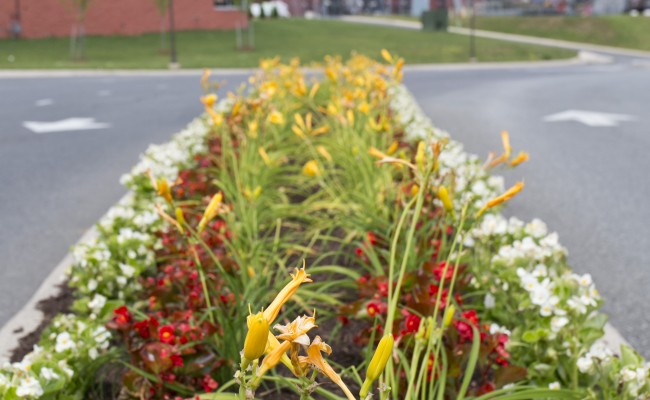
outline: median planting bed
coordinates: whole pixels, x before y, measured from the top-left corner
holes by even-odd
[[[75,296],[72,312],[55,318],[31,353],[0,371],[0,391],[4,398],[96,399],[367,399],[415,399],[650,398],[647,364],[631,349],[623,346],[619,357],[599,341],[607,318],[598,312],[601,301],[589,275],[574,275],[566,262],[566,251],[541,220],[526,222],[501,216],[498,209],[524,188],[523,181],[506,188],[494,170],[516,167],[529,156],[512,150],[507,132],[502,133],[503,147],[486,161],[469,154],[446,133],[433,127],[400,81],[404,62],[383,51],[384,65],[359,55],[344,64],[335,58],[326,58],[320,76],[306,77],[295,60],[286,65],[267,59],[245,87],[218,100],[207,73],[202,80],[206,113],[164,145],[151,146],[123,181],[131,192],[97,224],[98,237],[74,247],[76,262],[68,277]]]

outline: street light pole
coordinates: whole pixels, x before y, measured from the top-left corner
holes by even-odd
[[[171,54],[170,69],[176,69],[179,67],[177,59],[176,42],[175,32],[174,17],[174,0],[169,0],[169,9],[168,11],[169,15],[170,29],[169,27],[170,33],[170,50]]]
[[[475,0],[471,0],[471,11],[472,13],[470,21],[470,62],[476,62],[476,55],[475,32],[475,21],[476,13],[475,4]]]

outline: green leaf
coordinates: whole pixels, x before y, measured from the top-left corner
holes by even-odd
[[[472,379],[477,362],[478,357],[480,348],[480,333],[476,327],[472,326],[473,332],[473,339],[472,346],[468,362],[466,368],[461,387],[458,394],[457,399],[462,400],[468,389]]]
[[[530,330],[525,332],[522,336],[522,340],[525,342],[530,343],[536,343],[540,339],[538,331],[530,331]]]
[[[621,347],[621,363],[622,367],[629,366],[634,366],[639,365],[642,361],[638,354],[629,346],[623,344]]]

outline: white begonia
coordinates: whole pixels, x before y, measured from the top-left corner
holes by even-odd
[[[117,284],[121,287],[125,287],[128,282],[128,280],[126,277],[122,276],[118,276],[116,279]]]
[[[98,350],[95,348],[93,347],[88,350],[88,355],[90,359],[95,360],[98,356]]]
[[[41,386],[39,381],[33,377],[28,375],[19,380],[16,390],[16,395],[20,397],[33,397],[37,398],[42,396],[44,392]]]
[[[524,222],[519,219],[515,217],[511,217],[508,221],[508,227],[507,229],[508,233],[513,234],[517,234],[524,226]]]
[[[10,382],[6,375],[0,373],[0,387],[4,387],[8,386]],[[3,368],[6,369],[6,367]]]
[[[560,390],[561,388],[561,386],[559,382],[555,381],[555,382],[550,383],[548,387],[549,387],[550,390]]]
[[[548,234],[547,226],[544,222],[539,219],[535,218],[527,224],[525,225],[524,230],[526,234],[535,238],[541,238]]]
[[[508,336],[512,335],[511,334],[511,331],[506,328],[495,323],[492,323],[489,328],[490,335],[491,334],[504,334]]]
[[[577,361],[577,366],[580,372],[584,373],[588,373],[592,372],[594,365],[593,361],[591,357],[580,357]]]
[[[100,294],[95,294],[95,295],[92,300],[88,303],[88,307],[92,310],[96,312],[98,312],[102,310],[102,309],[105,305],[107,301],[106,297]]]
[[[537,264],[534,269],[532,273],[533,276],[538,277],[546,277],[548,274],[548,268],[543,264]]]
[[[51,369],[46,367],[42,367],[40,371],[40,376],[47,381],[59,379],[59,375]]]
[[[121,262],[119,266],[122,273],[123,275],[128,278],[133,277],[134,274],[136,270],[135,268],[129,265],[122,263]]]
[[[60,360],[58,363],[59,368],[69,377],[70,377],[74,376],[74,372],[68,365],[66,361],[67,360]]]
[[[583,275],[578,278],[578,283],[581,285],[579,286],[587,287],[591,286],[593,282],[592,279],[591,275],[587,273]]]
[[[495,307],[496,305],[496,300],[494,296],[490,293],[488,293],[485,295],[484,302],[484,307],[487,309],[491,309]]]
[[[59,353],[72,349],[77,348],[69,333],[67,332],[62,332],[57,335],[56,339],[55,350],[58,354]]]
[[[90,292],[94,292],[97,288],[98,286],[98,282],[94,279],[90,279],[87,284],[87,288]]]
[[[551,328],[552,332],[557,333],[561,331],[561,329],[569,323],[569,319],[565,317],[561,316],[556,316],[551,319]]]

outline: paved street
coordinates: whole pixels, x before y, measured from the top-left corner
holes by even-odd
[[[509,129],[513,148],[530,151],[531,161],[507,175],[509,182],[524,177],[527,189],[511,205],[507,212],[524,219],[539,217],[560,234],[561,241],[569,250],[571,263],[578,273],[590,272],[606,300],[612,324],[646,356],[650,356],[650,304],[646,293],[650,283],[650,208],[644,206],[650,196],[650,150],[648,89],[650,85],[650,70],[625,58],[614,64],[531,68],[429,71],[408,71],[405,82],[436,125],[451,132],[470,151],[484,156],[491,150],[500,150],[499,131]],[[150,142],[163,142],[200,112],[198,76],[168,76],[164,77],[124,76],[61,78],[0,79],[0,224],[0,277],[0,325],[24,303],[74,242],[125,192],[118,182]],[[97,123],[111,124],[108,129],[37,134],[23,127],[24,121],[55,121],[73,117],[94,118]],[[572,110],[628,115],[634,118],[613,118],[618,126],[593,127],[574,121],[545,122],[543,117]],[[244,76],[232,75],[226,79],[236,85]]]

